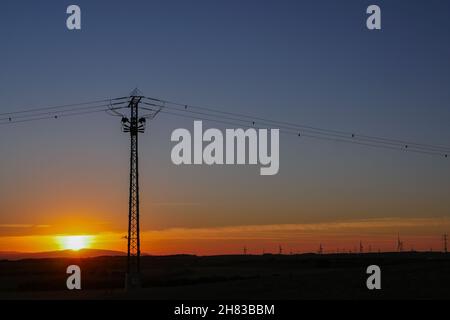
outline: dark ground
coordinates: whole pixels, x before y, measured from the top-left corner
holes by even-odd
[[[194,299],[387,299],[450,299],[450,254],[434,253],[401,253],[318,255],[311,254],[297,255],[231,256],[198,257],[192,256],[142,257],[143,289],[130,295],[123,291],[126,257],[104,257],[84,259],[47,259],[12,261],[0,261],[0,299],[126,299],[130,298],[187,300]],[[72,264],[80,265],[82,272],[82,291],[70,291],[66,289],[66,267]],[[366,268],[373,263],[381,267],[382,290],[369,291],[366,286]]]

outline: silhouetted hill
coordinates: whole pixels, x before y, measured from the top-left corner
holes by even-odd
[[[103,256],[123,256],[127,254],[119,251],[104,250],[96,249],[82,249],[77,251],[71,250],[52,251],[31,253],[17,252],[0,252],[0,260],[11,260],[34,259],[57,258],[87,258]]]

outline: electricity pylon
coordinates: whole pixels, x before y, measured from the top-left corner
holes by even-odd
[[[127,270],[125,284],[127,290],[139,288],[141,286],[140,263],[140,230],[139,197],[139,181],[138,158],[138,137],[139,133],[144,133],[146,124],[146,118],[154,118],[158,112],[143,117],[139,117],[139,104],[143,96],[139,95],[139,90],[135,89],[131,94],[128,107],[130,110],[130,118],[122,116],[122,130],[126,133],[130,133],[130,161],[129,184],[129,203],[128,220],[127,253]]]
[[[447,247],[447,242],[448,236],[449,235],[445,234],[443,236],[443,245],[444,253],[447,253],[448,252]]]
[[[400,240],[400,237],[398,233],[397,244],[397,251],[399,252],[403,252],[403,241]]]

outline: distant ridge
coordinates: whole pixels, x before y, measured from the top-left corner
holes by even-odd
[[[0,252],[0,260],[13,260],[34,259],[57,258],[87,258],[103,256],[125,256],[126,253],[118,251],[107,250],[93,249],[83,249],[76,251],[72,250],[68,250],[52,251],[31,253],[19,252]]]

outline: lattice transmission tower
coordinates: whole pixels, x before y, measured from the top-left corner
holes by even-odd
[[[130,160],[129,183],[129,199],[128,222],[127,249],[127,270],[125,284],[125,288],[128,290],[141,287],[140,258],[141,253],[140,248],[140,231],[139,180],[138,139],[139,133],[144,133],[146,125],[146,119],[150,118],[154,118],[159,111],[140,117],[139,114],[139,105],[143,97],[138,89],[135,89],[130,96],[128,107],[130,111],[130,117],[122,116],[122,131],[130,134]]]

